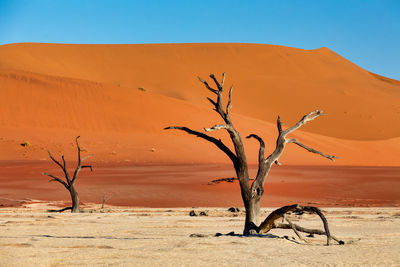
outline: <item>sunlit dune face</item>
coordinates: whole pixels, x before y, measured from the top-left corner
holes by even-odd
[[[254,133],[263,137],[267,144],[267,151],[274,145],[276,134],[275,119],[280,114],[285,127],[292,124],[305,114],[317,108],[329,114],[307,125],[294,135],[305,143],[321,150],[342,157],[334,164],[357,165],[398,165],[400,157],[399,141],[400,87],[399,82],[369,73],[326,48],[308,50],[268,45],[232,44],[107,45],[16,44],[0,46],[0,126],[2,134],[0,142],[5,149],[0,152],[0,159],[46,159],[46,148],[73,156],[74,152],[70,144],[75,136],[80,135],[91,153],[96,153],[94,160],[128,162],[228,162],[224,155],[211,146],[193,137],[174,132],[167,132],[162,129],[169,125],[186,126],[200,130],[218,123],[218,118],[206,98],[210,94],[197,79],[198,75],[206,79],[210,72],[219,76],[224,70],[227,74],[226,86],[234,85],[232,114],[236,126],[243,136]],[[289,147],[283,158],[285,164],[327,164],[331,163],[293,147]],[[257,143],[245,140],[250,162],[256,162]],[[226,136],[222,133],[214,133],[225,140]],[[29,147],[19,146],[26,141],[30,143]]]

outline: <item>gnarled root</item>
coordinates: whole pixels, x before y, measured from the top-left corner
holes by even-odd
[[[325,217],[322,213],[321,210],[316,207],[310,206],[303,206],[296,204],[288,206],[285,206],[275,210],[269,214],[259,227],[259,233],[266,233],[275,228],[286,229],[292,229],[295,233],[301,240],[306,241],[300,236],[299,232],[304,232],[309,234],[326,235],[327,237],[327,245],[329,245],[331,238],[337,242],[341,245],[344,244],[344,241],[340,240],[334,236],[331,235],[329,230],[328,223]],[[293,223],[285,217],[285,214],[289,212],[297,213],[301,214],[305,212],[317,214],[321,219],[324,225],[324,230],[312,229],[305,228],[300,226]],[[277,222],[277,220],[282,218],[288,222],[287,224]]]

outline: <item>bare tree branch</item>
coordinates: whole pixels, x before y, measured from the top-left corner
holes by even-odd
[[[231,101],[232,99],[232,94],[233,86],[231,86],[229,91],[229,95],[226,109],[226,114],[228,115],[230,111],[230,110],[232,107]]]
[[[60,168],[64,169],[64,166],[58,161],[54,158],[49,150],[46,151],[48,152],[50,159],[51,157],[51,160],[57,164]]]
[[[326,235],[325,231],[317,229],[310,229],[302,227],[296,224],[293,224],[293,227],[298,231],[306,233],[313,235],[315,234],[318,235]],[[293,229],[291,225],[287,224],[281,223],[276,222],[274,228],[283,229]],[[339,245],[341,245],[345,244],[345,242],[332,235],[331,234],[331,238],[336,241]]]
[[[183,131],[188,133],[189,134],[194,135],[201,138],[206,140],[214,144],[220,149],[232,160],[234,164],[237,162],[237,158],[235,154],[220,140],[203,133],[196,131],[193,130],[186,127],[172,126],[164,128],[165,130],[174,129]]]
[[[221,85],[222,89],[224,87],[225,77],[225,72],[222,73]]]
[[[327,220],[319,208],[311,206],[305,206],[301,208],[303,209],[303,210],[308,212],[315,213],[320,217],[324,225],[325,235],[326,233],[327,239],[327,244],[329,247],[331,236],[330,231],[328,226],[328,222]]]
[[[216,94],[218,94],[218,90],[216,90],[210,87],[208,83],[204,80],[202,78],[198,77],[199,80],[204,84],[207,89]]]
[[[61,156],[63,162],[63,166],[62,169],[64,173],[67,183],[69,186],[71,183],[71,181],[68,173],[65,159],[64,155]]]
[[[205,131],[209,132],[211,131],[224,129],[228,130],[232,130],[232,126],[227,124],[217,124],[219,125],[215,125],[209,128],[204,128]]]
[[[86,168],[90,168],[90,171],[94,171],[93,170],[91,165],[84,165],[80,167],[82,168],[80,169]]]
[[[223,90],[223,88],[216,78],[214,74],[210,74],[209,76],[214,82],[217,86],[218,89],[221,93]],[[225,78],[225,74],[223,74],[223,81]]]
[[[260,144],[259,153],[259,164],[263,164],[262,163],[264,160],[265,148],[265,144],[262,138],[255,134],[251,134],[246,137],[247,139],[254,138],[258,140]]]
[[[282,133],[282,124],[280,118],[280,116],[278,116],[277,121],[277,126],[279,135],[280,134]]]
[[[56,181],[60,183],[68,190],[69,190],[69,185],[61,179],[51,174],[44,172],[41,174],[44,175],[48,176],[52,178],[53,179],[49,180],[49,182]]]
[[[321,115],[323,115],[322,111],[318,110],[315,110],[304,116],[303,116],[301,120],[291,127],[282,132],[284,136],[296,130],[308,122],[313,120]]]
[[[262,233],[266,233],[273,229],[275,224],[275,221],[283,217],[284,214],[289,212],[293,212],[297,210],[300,206],[301,205],[295,204],[294,205],[286,206],[280,207],[282,208],[277,209],[270,213],[264,221],[260,224],[259,228],[259,232]]]
[[[213,100],[211,98],[207,97],[207,100],[214,106],[214,110],[217,111],[217,107],[218,109],[217,103]]]
[[[277,126],[279,134],[276,141],[276,145],[275,149],[264,161],[264,169],[262,174],[268,174],[271,167],[273,163],[280,165],[279,159],[282,154],[287,143],[294,143],[309,151],[310,152],[318,154],[328,159],[333,160],[338,157],[332,155],[328,155],[306,146],[299,142],[295,139],[286,139],[286,136],[308,122],[315,119],[319,116],[324,115],[321,110],[315,110],[304,116],[293,126],[285,130],[282,129],[282,123],[278,115],[277,122]],[[259,179],[259,183],[263,186],[265,179],[266,175],[256,177],[256,180]]]
[[[78,156],[78,165],[82,164],[81,163],[81,157],[80,155],[81,149],[79,145],[78,138],[79,140],[80,136],[77,136],[75,140],[77,148]]]
[[[284,220],[286,220],[292,229],[298,237],[301,240],[305,242],[309,242],[307,240],[303,238],[297,230],[295,226],[287,217],[288,216],[283,215]]]
[[[312,153],[318,154],[333,161],[334,161],[335,158],[339,158],[337,156],[331,155],[326,154],[322,152],[316,150],[301,143],[296,139],[288,139],[287,142],[289,143],[293,143],[303,148]]]
[[[82,167],[81,165],[82,161],[81,156],[81,149],[78,140],[80,137],[81,136],[77,136],[75,140],[77,148],[77,155],[78,159],[77,166],[74,172],[71,182],[71,184],[75,184],[74,183]],[[90,156],[89,154],[88,156]]]
[[[66,169],[66,163],[64,155],[61,156],[63,163],[63,168]]]

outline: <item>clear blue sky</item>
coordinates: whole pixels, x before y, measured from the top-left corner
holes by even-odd
[[[0,0],[0,44],[20,42],[83,43],[110,43],[114,44],[163,43],[226,42],[264,43],[310,49],[326,46],[367,70],[400,80],[400,0],[289,0],[265,1],[207,0],[167,1],[145,0],[141,1],[97,0]]]

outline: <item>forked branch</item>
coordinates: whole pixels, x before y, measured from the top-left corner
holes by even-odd
[[[77,148],[77,155],[78,159],[77,166],[75,170],[72,178],[71,183],[72,184],[74,183],[78,175],[78,174],[82,168],[90,168],[91,172],[92,170],[92,166],[90,165],[83,165],[82,167],[82,161],[94,155],[90,154],[82,158],[81,157],[81,149],[78,140],[80,137],[81,136],[77,136],[75,140]]]
[[[199,80],[204,84],[207,89],[216,94],[218,94],[218,90],[216,90],[210,87],[208,83],[204,80],[202,78],[198,77]]]
[[[301,143],[296,139],[287,139],[286,136],[299,128],[308,122],[313,120],[321,115],[325,115],[319,110],[315,110],[304,116],[294,125],[290,127],[283,131],[282,123],[280,118],[278,115],[277,122],[278,136],[276,142],[276,146],[274,150],[264,161],[259,167],[261,175],[258,175],[255,181],[256,182],[261,185],[264,185],[265,179],[271,168],[273,164],[281,165],[279,159],[283,152],[287,143],[293,143],[303,148],[312,153],[320,155],[332,161],[338,157],[321,152],[305,145]]]
[[[232,94],[233,86],[230,87],[228,99],[225,110],[224,111],[223,102],[223,96],[225,77],[225,73],[223,73],[221,82],[220,84],[214,74],[210,74],[209,76],[213,81],[217,88],[217,89],[212,88],[205,80],[199,77],[198,78],[205,86],[206,88],[217,95],[217,100],[215,101],[212,99],[208,97],[207,98],[214,107],[214,109],[221,117],[225,122],[227,124],[232,124],[231,120],[229,116],[229,112],[232,107],[231,103],[232,99]]]
[[[69,175],[67,171],[66,162],[63,154],[61,157],[63,162],[63,164],[62,164],[54,158],[49,150],[47,151],[49,155],[49,156],[53,162],[55,162],[62,170],[64,174],[66,181],[66,182],[69,186],[71,183],[71,181]]]
[[[223,86],[220,85],[223,84],[224,80],[225,80],[225,73],[223,73],[222,76],[222,80],[223,82],[221,84],[219,83],[214,74],[210,74],[209,76],[214,82],[217,86],[218,90],[221,91],[223,90]]]

